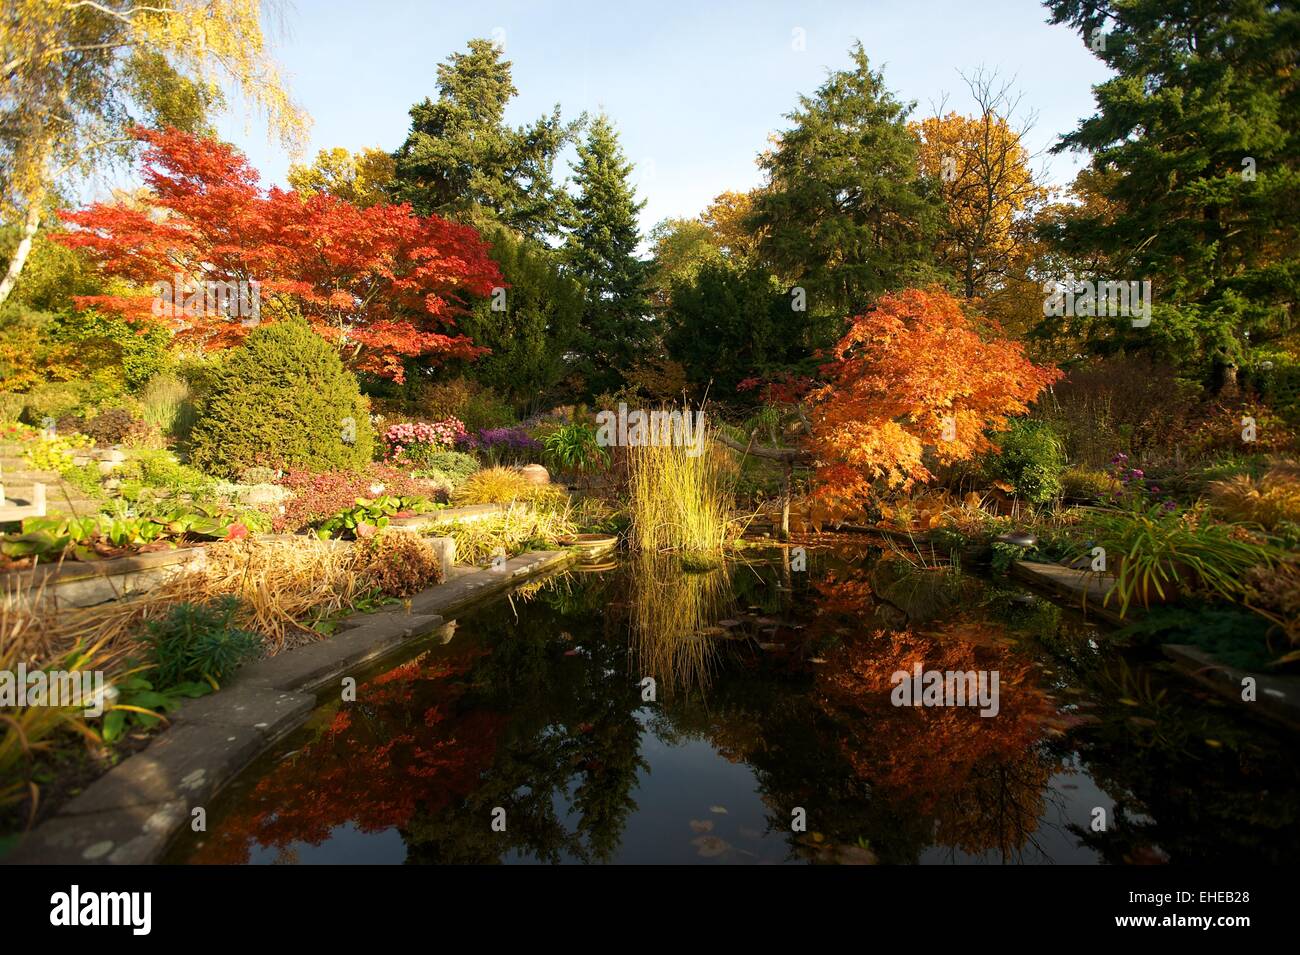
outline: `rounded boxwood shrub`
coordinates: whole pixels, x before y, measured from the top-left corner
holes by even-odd
[[[211,473],[234,478],[246,468],[259,467],[321,471],[362,468],[372,460],[373,436],[366,403],[353,376],[343,365],[335,349],[298,319],[256,327],[240,347],[230,352],[213,377],[191,436],[190,463]]]
[[[1020,419],[1013,422],[1009,430],[994,439],[1001,451],[987,456],[985,465],[987,476],[1009,482],[1020,497],[1034,504],[1044,504],[1058,497],[1062,492],[1061,476],[1065,463],[1061,441],[1049,425],[1041,421],[1029,419]]]

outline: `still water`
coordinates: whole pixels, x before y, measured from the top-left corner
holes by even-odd
[[[358,679],[356,702],[324,702],[308,724],[250,767],[208,812],[208,830],[174,845],[168,861],[192,863],[1040,863],[1281,862],[1300,849],[1300,768],[1288,742],[1168,672],[1159,659],[1116,650],[1083,618],[1016,588],[863,546],[810,551],[806,569],[783,551],[757,552],[704,572],[663,559],[628,560],[547,579],[464,615],[439,633]],[[998,713],[982,717],[977,706],[895,706],[893,673],[925,669],[998,674]]]

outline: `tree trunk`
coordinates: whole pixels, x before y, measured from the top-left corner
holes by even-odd
[[[11,293],[30,253],[42,217],[41,212],[45,197],[43,191],[30,199],[20,240],[9,262],[7,273],[0,282],[0,306],[4,303]]]

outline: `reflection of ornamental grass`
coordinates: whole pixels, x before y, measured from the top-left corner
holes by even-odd
[[[683,551],[717,551],[723,548],[730,528],[729,499],[724,470],[726,464],[725,453],[714,446],[702,415],[698,427],[704,431],[699,440],[704,452],[692,457],[693,448],[677,444],[628,447],[629,489],[629,514],[631,521],[631,545],[633,549],[648,552]]]
[[[684,572],[678,559],[642,552],[630,564],[631,600],[631,642],[643,674],[653,676],[666,691],[679,688],[684,692],[708,686],[717,656],[717,636],[709,631],[729,609],[732,593],[730,574],[725,564],[705,572]]]

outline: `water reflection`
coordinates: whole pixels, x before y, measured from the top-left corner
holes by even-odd
[[[982,861],[991,862],[1133,862],[1285,857],[1296,848],[1297,770],[1291,752],[1255,729],[1224,720],[1208,702],[1103,648],[1090,628],[1041,601],[957,573],[863,550],[819,555],[805,574],[779,558],[691,572],[664,558],[630,562],[611,572],[563,576],[463,617],[450,644],[433,640],[410,660],[360,681],[356,702],[322,707],[309,726],[251,769],[209,814],[209,832],[175,848],[172,860],[200,862],[386,861],[420,863],[661,861],[710,863]],[[982,718],[975,707],[894,707],[891,676],[919,664],[926,669],[999,673],[998,716]],[[643,700],[643,677],[655,677],[657,699]],[[1090,825],[1099,806],[1110,821],[1104,833]],[[791,828],[800,810],[807,828]]]

